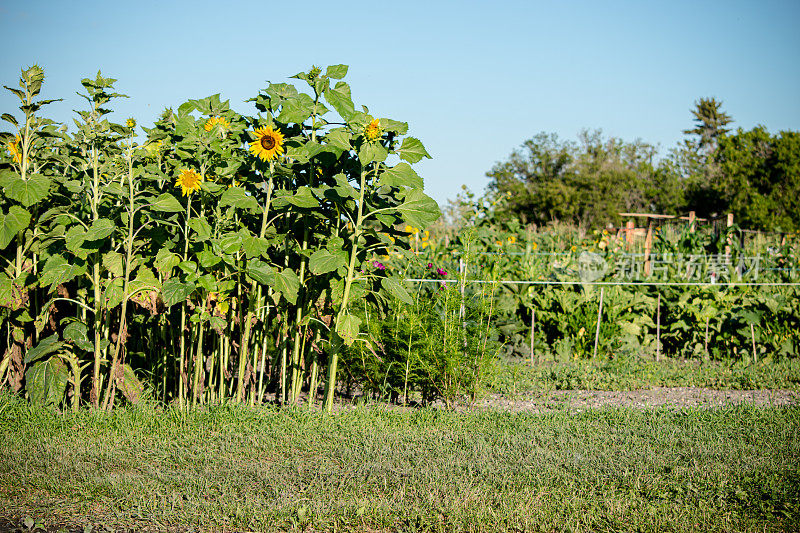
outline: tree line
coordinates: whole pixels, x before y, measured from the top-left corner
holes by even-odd
[[[517,219],[526,224],[544,225],[556,221],[591,227],[620,222],[619,212],[646,212],[676,214],[694,211],[701,217],[713,217],[732,212],[738,225],[743,228],[791,232],[800,229],[800,131],[782,131],[773,135],[763,125],[747,130],[740,128],[733,131],[728,127],[734,120],[722,110],[722,103],[713,98],[701,98],[692,110],[693,126],[683,132],[687,136],[665,156],[659,157],[657,146],[639,140],[627,142],[617,138],[604,136],[601,131],[582,131],[576,141],[563,140],[553,133],[540,133],[525,142],[504,161],[497,163],[487,174],[489,195],[497,202],[495,214],[501,220]]]

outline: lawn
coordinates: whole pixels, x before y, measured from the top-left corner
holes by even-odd
[[[104,414],[88,411],[63,414],[36,408],[5,394],[0,395],[0,518],[20,524],[27,517],[51,528],[85,526],[143,530],[298,531],[781,531],[800,529],[800,408],[742,406],[719,409],[559,409],[545,414],[391,408],[384,406],[340,406],[330,415],[310,410],[221,406],[185,412],[142,405]]]

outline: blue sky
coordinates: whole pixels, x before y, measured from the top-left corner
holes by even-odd
[[[349,81],[356,103],[367,105],[373,114],[410,122],[410,133],[421,139],[435,159],[418,164],[427,192],[441,203],[457,194],[463,183],[479,193],[488,181],[484,174],[524,141],[542,130],[573,140],[582,128],[597,129],[629,141],[639,138],[667,150],[683,138],[682,130],[691,126],[691,108],[699,97],[717,97],[738,126],[748,129],[762,123],[771,131],[800,130],[800,1],[684,1],[656,2],[508,1],[302,2],[188,2],[0,1],[0,33],[3,37],[0,71],[1,84],[16,86],[20,68],[37,62],[46,70],[44,97],[66,99],[46,110],[52,119],[71,123],[72,109],[82,109],[80,79],[98,72],[119,79],[116,88],[132,98],[115,102],[116,121],[132,116],[148,126],[163,108],[219,92],[240,112],[256,113],[245,101],[270,81],[281,82],[312,65],[350,64]],[[0,111],[15,109],[15,97],[5,91],[0,98]]]

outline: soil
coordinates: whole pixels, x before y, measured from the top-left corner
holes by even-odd
[[[800,405],[800,391],[792,390],[717,390],[702,388],[676,387],[626,391],[594,391],[584,390],[539,392],[512,397],[496,394],[490,395],[476,402],[476,407],[484,409],[496,409],[519,412],[523,411],[542,412],[565,408],[577,410],[602,407],[667,408],[717,408],[746,403],[762,406],[777,406]]]

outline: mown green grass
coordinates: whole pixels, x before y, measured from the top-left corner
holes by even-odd
[[[329,416],[316,411],[223,406],[188,412],[144,406],[103,413],[62,414],[34,408],[6,394],[0,396],[0,517],[16,520],[28,515],[50,525],[100,524],[116,528],[247,531],[319,530],[354,531],[776,531],[800,529],[800,408],[740,406],[716,410],[656,410],[610,409],[540,414],[389,409],[381,406],[344,408]]]
[[[757,363],[733,362],[686,361],[669,359],[658,362],[641,358],[627,357],[606,361],[593,362],[584,360],[533,365],[521,360],[505,361],[497,365],[487,384],[490,391],[508,394],[554,390],[625,390],[648,389],[654,387],[702,387],[723,390],[800,389],[800,359],[765,360]]]

